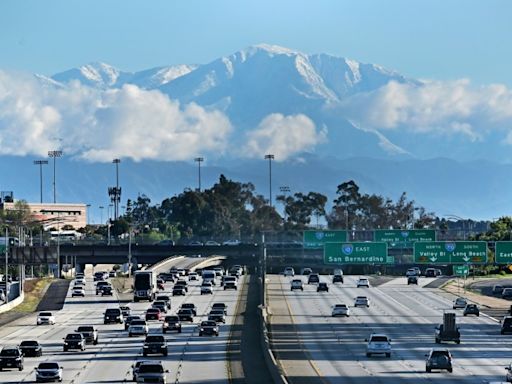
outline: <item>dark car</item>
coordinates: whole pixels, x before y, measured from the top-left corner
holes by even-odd
[[[115,323],[117,323],[122,324],[124,320],[123,317],[122,313],[120,308],[107,308],[104,314],[104,324]]]
[[[226,322],[224,310],[222,309],[212,309],[209,314],[208,316],[208,320],[214,321],[218,323],[224,323]]]
[[[179,286],[185,287],[184,288],[187,293],[188,292],[187,281],[185,280],[179,280],[175,283],[174,287]]]
[[[504,289],[504,286],[502,285],[497,284],[493,286],[492,293],[497,295],[501,295]]]
[[[319,283],[320,279],[319,280],[319,275],[316,273],[312,273],[308,275],[308,284],[314,284]]]
[[[172,291],[172,295],[175,296],[185,296],[186,294],[186,287],[180,286],[174,286]]]
[[[27,357],[33,356],[34,357],[38,357],[42,356],[42,346],[37,342],[39,341],[31,340],[25,340],[27,341],[22,341],[19,346],[20,349],[24,356]]]
[[[501,329],[500,333],[503,335],[504,334],[512,333],[512,316],[505,316],[501,323]]]
[[[80,333],[72,333],[67,335],[64,339],[63,351],[66,352],[71,349],[78,349],[82,351],[86,350],[85,349],[85,340],[84,336]]]
[[[4,347],[0,352],[0,370],[7,368],[18,368],[19,371],[22,371],[24,367],[24,359],[22,351],[16,347]]]
[[[131,308],[128,306],[120,306],[121,311],[123,315],[123,317],[126,317],[131,315]]]
[[[156,297],[156,301],[164,301],[167,309],[170,310],[171,308],[171,300],[170,296],[164,295],[159,295]]]
[[[193,322],[193,319],[194,315],[191,309],[180,309],[177,313],[178,316],[181,321],[186,321]]]
[[[147,356],[149,354],[162,354],[167,357],[168,353],[167,343],[164,336],[160,335],[148,335],[144,341],[143,350],[143,356]]]
[[[101,290],[101,296],[113,296],[113,291],[112,286],[108,285],[104,286],[103,286]]]
[[[418,277],[416,276],[409,276],[407,280],[407,284],[410,285],[410,284],[414,284],[418,285]]]
[[[174,330],[181,334],[182,330],[182,327],[181,322],[179,316],[173,315],[171,316],[166,316],[163,323],[162,328],[162,330],[164,334],[168,332],[168,331],[172,331]]]
[[[227,315],[227,305],[224,303],[217,302],[212,304],[212,310],[216,310],[221,309],[223,310],[225,315]]]
[[[152,361],[148,360],[138,360],[131,366],[132,370],[132,381],[136,382],[137,380],[137,375],[141,364],[145,363],[149,363]]]
[[[183,303],[180,308],[183,309],[188,309],[192,310],[194,316],[197,316],[197,307],[192,303]]]
[[[162,316],[162,312],[157,308],[149,308],[146,312],[145,317],[146,321],[151,320],[155,320],[160,321]]]
[[[448,349],[432,349],[429,354],[425,355],[427,357],[426,364],[426,372],[430,372],[434,369],[446,370],[451,373],[453,371],[452,362],[452,357]]]
[[[94,328],[94,326],[79,326],[76,331],[77,333],[81,333],[84,337],[86,341],[86,343],[91,343],[95,345],[98,343],[98,333],[97,329]]]
[[[329,290],[329,288],[327,284],[328,283],[322,282],[318,284],[317,288],[317,292],[319,292],[323,291],[328,292]]]
[[[508,300],[512,299],[512,288],[504,288],[501,295],[503,299],[507,299]]]
[[[96,285],[96,295],[97,295],[102,292],[103,287],[108,286],[109,286],[109,283],[105,281],[98,281],[98,283]]]
[[[125,325],[125,330],[127,330],[133,320],[141,320],[141,317],[137,315],[129,315],[131,316],[127,316],[124,321]]]
[[[477,305],[475,304],[467,304],[465,308],[464,309],[463,314],[464,316],[471,315],[471,314],[474,315],[479,316],[479,309]]]
[[[341,282],[339,283],[344,283],[344,280],[342,275],[334,275],[332,281],[334,283]]]
[[[199,332],[199,336],[208,335],[212,335],[219,336],[219,328],[216,322],[208,320],[209,321],[202,321],[200,325]]]

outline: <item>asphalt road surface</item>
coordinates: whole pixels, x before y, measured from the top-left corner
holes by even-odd
[[[37,340],[43,345],[43,356],[36,358],[25,358],[25,367],[23,371],[7,370],[0,372],[0,383],[26,383],[35,382],[34,368],[42,361],[57,361],[64,367],[64,383],[121,383],[132,379],[131,365],[138,359],[160,360],[169,371],[167,383],[228,383],[226,348],[232,316],[238,297],[238,291],[231,290],[225,291],[217,284],[213,295],[200,295],[200,281],[190,282],[187,296],[172,297],[171,303],[172,307],[168,314],[175,314],[182,302],[194,302],[198,309],[198,315],[193,324],[184,323],[182,334],[167,333],[166,338],[169,345],[169,353],[167,357],[160,356],[142,357],[142,348],[144,337],[129,337],[121,324],[103,325],[103,314],[106,308],[119,306],[116,294],[112,297],[96,296],[92,276],[87,276],[86,297],[71,298],[69,293],[62,310],[54,312],[57,324],[53,326],[46,325],[36,326],[36,314],[28,316],[3,326],[0,330],[0,346],[16,346],[23,340]],[[198,325],[208,312],[213,302],[225,302],[228,307],[228,314],[225,325],[220,325],[220,337],[198,337]],[[97,345],[88,344],[84,352],[77,351],[63,352],[63,339],[67,333],[73,332],[79,325],[95,325],[99,331],[99,341]],[[143,315],[146,309],[151,305],[147,302],[131,303],[132,314]],[[178,259],[174,264],[169,264],[166,269],[173,265],[185,268],[198,260],[193,258]],[[153,321],[149,323],[151,333],[161,334],[161,322]],[[165,293],[170,294],[172,283],[167,283]]]
[[[321,276],[321,281],[329,282],[330,292],[316,292],[316,285],[304,285],[304,291],[290,291],[290,277],[268,275],[267,290],[271,313],[273,348],[290,383],[458,383],[485,383],[505,380],[505,367],[512,359],[512,336],[501,336],[498,322],[486,316],[476,317],[462,317],[462,310],[456,310],[458,323],[461,329],[461,344],[448,343],[434,344],[434,327],[442,321],[443,310],[452,311],[452,302],[438,294],[438,289],[422,288],[430,280],[422,277],[420,286],[407,285],[405,278],[397,278],[378,287],[356,288],[357,277],[345,276],[345,284],[331,284],[328,276]],[[446,371],[425,373],[425,354],[433,347],[446,347],[452,352],[454,368],[452,374]],[[379,356],[366,357],[366,340],[372,332],[387,334],[392,340],[392,353],[390,358]],[[351,317],[331,317],[331,307],[339,302],[350,306]],[[354,308],[354,298],[360,295],[368,296],[371,302],[369,308]]]

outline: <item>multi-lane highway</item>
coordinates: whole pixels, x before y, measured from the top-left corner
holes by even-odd
[[[272,324],[273,348],[288,380],[292,383],[409,383],[415,382],[468,383],[485,383],[504,380],[507,366],[512,361],[512,337],[500,335],[499,325],[495,320],[485,316],[475,317],[463,317],[461,310],[455,311],[461,330],[461,344],[448,343],[440,345],[434,343],[434,326],[442,322],[443,311],[452,310],[452,301],[436,289],[430,289],[412,285],[408,286],[405,278],[398,278],[378,287],[356,288],[357,277],[345,276],[345,284],[331,284],[329,276],[321,276],[321,281],[329,282],[330,292],[316,292],[316,285],[304,285],[304,291],[290,291],[291,277],[269,275],[267,288]],[[447,347],[452,352],[454,366],[452,374],[446,371],[425,373],[425,355],[432,347]],[[392,357],[378,356],[366,357],[366,340],[372,332],[387,334],[392,340]],[[349,305],[351,313],[350,317],[331,317],[332,305],[342,303]],[[354,297],[364,294],[370,298],[370,308],[354,307]]]
[[[173,296],[171,302],[172,308],[169,314],[175,314],[182,302],[191,302],[197,305],[198,314],[193,324],[183,322],[183,330],[181,334],[167,333],[166,338],[169,344],[169,353],[167,357],[160,356],[142,357],[142,348],[144,337],[128,337],[123,325],[103,325],[103,314],[106,308],[119,306],[118,296],[106,297],[96,296],[92,276],[87,276],[86,298],[71,298],[70,291],[62,310],[55,312],[56,325],[36,325],[36,314],[21,319],[0,328],[0,346],[16,346],[23,340],[38,340],[43,346],[43,356],[36,358],[25,358],[25,367],[23,371],[7,370],[0,372],[0,383],[16,383],[35,382],[34,368],[42,361],[57,361],[64,367],[64,383],[111,383],[131,381],[132,377],[131,365],[138,359],[152,359],[162,361],[165,368],[170,371],[167,377],[167,383],[226,383],[228,379],[226,348],[232,316],[238,299],[238,291],[231,290],[225,291],[217,284],[213,295],[200,295],[200,281],[190,282],[187,296]],[[84,352],[76,351],[62,352],[63,340],[67,333],[73,332],[79,325],[95,325],[99,331],[99,341],[97,345],[88,344]],[[208,313],[213,302],[224,302],[229,307],[225,325],[220,325],[220,337],[198,336],[198,325]],[[149,302],[128,303],[133,314],[144,315],[146,309],[150,306]],[[167,270],[172,266],[186,268],[198,260],[186,258],[177,260],[173,263],[167,264]],[[161,333],[161,322],[149,321],[150,333]],[[167,283],[165,293],[170,295],[172,284]]]

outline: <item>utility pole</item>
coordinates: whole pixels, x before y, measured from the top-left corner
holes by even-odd
[[[45,160],[36,160],[33,162],[35,165],[39,165],[40,169],[40,202],[42,205],[43,201],[43,180],[42,165],[47,165],[49,161]]]
[[[263,158],[269,161],[269,205],[272,209],[272,161],[275,158],[273,154],[268,154]]]
[[[193,160],[196,161],[198,164],[198,192],[201,192],[201,162],[205,161],[203,157],[197,157]]]

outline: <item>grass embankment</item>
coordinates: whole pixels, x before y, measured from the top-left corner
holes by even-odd
[[[131,291],[133,282],[133,278],[131,276],[130,278],[126,277],[115,277],[117,278],[112,278],[111,281],[113,286],[116,291],[122,293],[129,290]]]
[[[41,279],[26,280],[24,286],[25,295],[24,300],[21,304],[14,308],[13,311],[27,313],[35,311],[39,303],[43,297],[45,292],[47,288],[51,283],[55,279],[51,278],[43,278]]]

